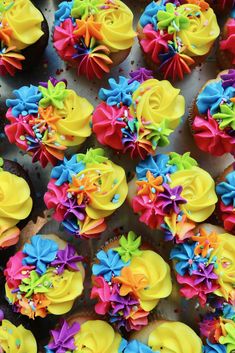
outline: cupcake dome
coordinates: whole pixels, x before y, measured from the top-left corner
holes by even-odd
[[[208,81],[202,88],[193,105],[190,117],[190,122],[193,134],[194,140],[198,147],[203,151],[216,156],[220,156],[226,153],[234,154],[235,150],[235,139],[234,135],[235,123],[234,117],[235,101],[235,70],[230,70],[221,72],[216,79]]]
[[[195,160],[191,157],[189,152],[181,155],[175,152],[167,154],[159,154],[154,156],[150,156],[145,160],[140,162],[136,168],[136,176],[129,184],[128,200],[130,201],[134,211],[140,215],[139,220],[152,229],[160,229],[164,231],[166,240],[173,240],[179,243],[191,236],[196,224],[205,221],[213,213],[217,199],[215,191],[215,184],[212,178],[207,172],[200,168]]]
[[[48,163],[55,165],[59,160],[63,160],[65,152],[69,147],[79,147],[91,133],[90,122],[93,107],[86,99],[77,95],[76,92],[67,88],[67,82],[64,80],[58,81],[52,77],[46,82],[42,82],[37,86],[31,85],[22,87],[13,91],[15,98],[11,99],[7,99],[6,104],[8,108],[6,115],[9,125],[5,126],[5,131],[10,143],[14,143],[21,149],[31,155],[33,162],[39,161],[42,167],[46,167]]]
[[[47,23],[43,15],[33,4],[30,0],[6,0],[2,2],[0,9],[1,21],[0,42],[1,40],[0,61],[0,75],[9,75],[14,76],[18,70],[27,69],[33,66],[43,52],[48,43],[49,31]]]
[[[93,286],[91,294],[92,299],[97,299],[95,310],[97,314],[105,315],[111,323],[115,325],[119,330],[123,329],[126,331],[139,330],[148,324],[148,315],[157,305],[160,299],[168,297],[170,295],[172,288],[169,265],[164,261],[162,257],[155,252],[146,244],[146,246],[141,246],[141,237],[137,237],[134,232],[129,232],[127,237],[121,236],[119,241],[112,241],[96,254],[96,258],[92,267],[92,278]]]
[[[55,25],[53,37],[53,45],[61,59],[76,68],[78,75],[86,75],[88,79],[96,78],[101,78],[104,73],[108,73],[111,67],[120,63],[126,58],[134,42],[135,33],[133,29],[133,15],[130,9],[121,0],[91,0],[87,1],[80,0],[64,1],[60,3],[58,9],[55,14]]]
[[[68,160],[65,158],[63,162],[52,169],[50,181],[48,185],[48,190],[44,196],[44,200],[47,208],[53,210],[53,218],[62,224],[67,231],[77,237],[86,238],[91,238],[99,236],[106,228],[106,223],[105,218],[110,215],[122,205],[126,198],[128,189],[126,179],[125,172],[123,168],[115,164],[105,156],[104,149],[89,149],[85,154],[78,154],[74,155]]]
[[[67,313],[72,307],[75,299],[82,295],[85,272],[82,263],[83,258],[77,254],[73,246],[68,244],[55,235],[35,235],[30,239],[30,243],[24,244],[23,248],[10,258],[4,271],[6,282],[5,288],[6,294],[6,298],[13,307],[14,311],[33,319],[38,316],[44,318],[49,314],[60,315]]]
[[[217,301],[227,302],[233,305],[235,304],[235,291],[234,284],[235,262],[235,239],[233,235],[227,233],[221,228],[207,224],[202,224],[195,229],[194,236],[175,246],[171,252],[171,258],[173,261],[177,280],[181,287],[180,292],[182,296],[188,299],[197,298],[201,306],[205,306],[205,304],[209,304],[213,307],[217,305]]]
[[[234,9],[231,13],[223,28],[222,33],[220,39],[219,47],[217,55],[218,57],[219,64],[222,69],[226,69],[235,68],[235,6]]]
[[[173,87],[169,81],[161,81],[151,78],[151,71],[142,68],[131,73],[129,80],[121,75],[117,82],[113,78],[109,79],[110,90],[102,88],[99,92],[99,97],[102,101],[96,108],[93,114],[92,123],[93,129],[99,142],[123,153],[130,153],[132,159],[138,157],[143,159],[149,154],[155,154],[158,146],[165,146],[169,144],[168,136],[172,133],[179,124],[181,118],[184,114],[185,110],[185,100],[180,94],[180,90]]]
[[[215,40],[219,34],[219,27],[214,13],[207,3],[203,1],[188,0],[184,5],[174,1],[173,3],[162,0],[151,2],[145,9],[140,18],[138,26],[138,35],[139,41],[149,67],[156,71],[166,79],[183,79],[185,75],[190,73],[192,68],[203,62],[210,51]]]

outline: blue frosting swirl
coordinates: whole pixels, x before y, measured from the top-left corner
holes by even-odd
[[[157,31],[157,14],[159,10],[160,10],[164,11],[165,9],[164,1],[161,1],[159,4],[154,1],[147,5],[143,13],[140,18],[140,24],[143,28],[144,27],[148,24],[152,24]]]
[[[224,181],[220,183],[216,186],[216,190],[217,194],[221,196],[222,201],[226,206],[231,205],[234,207],[235,207],[235,171],[231,171],[226,177],[226,181]]]
[[[61,164],[60,164],[52,169],[51,174],[51,178],[57,179],[58,180],[54,183],[59,186],[66,182],[72,182],[72,177],[77,174],[81,171],[85,169],[85,165],[82,161],[78,162],[77,159],[77,155],[73,155],[69,160],[65,157]]]
[[[160,353],[159,351],[155,352],[148,346],[141,342],[137,340],[131,340],[127,345],[123,353]]]
[[[178,168],[174,165],[170,165],[168,164],[170,157],[167,155],[163,154],[159,154],[154,156],[149,156],[144,160],[139,163],[136,168],[137,179],[141,180],[146,179],[146,175],[149,170],[154,176],[154,177],[161,176],[163,177],[165,183],[166,181],[167,183],[167,179],[166,175],[169,174],[174,173],[177,169]]]
[[[7,99],[6,102],[7,107],[12,108],[12,112],[13,116],[18,117],[21,113],[22,117],[30,114],[37,114],[38,112],[38,104],[41,98],[42,98],[42,94],[38,91],[38,87],[31,85],[29,86],[24,86],[18,89],[19,90],[14,90],[13,92],[16,98],[14,99]]]
[[[64,1],[59,4],[58,9],[55,13],[55,26],[59,26],[60,24],[61,23],[66,20],[66,19],[70,17],[72,8],[73,6],[73,1],[69,2],[68,1]]]
[[[222,85],[222,81],[221,80],[217,82],[212,82],[206,85],[202,92],[198,95],[196,104],[198,109],[199,113],[204,114],[206,114],[209,108],[211,115],[214,115],[219,109],[219,105],[220,105],[222,101],[227,101],[235,95],[235,88],[233,87],[228,87],[224,89]]]
[[[36,235],[31,238],[31,242],[30,244],[26,243],[23,249],[23,253],[27,255],[22,261],[23,265],[33,265],[36,267],[36,271],[42,274],[46,272],[47,266],[49,264],[55,259],[57,254],[58,248],[58,244],[53,240],[42,238],[41,235]]]
[[[207,343],[203,348],[203,353],[226,353],[226,349],[225,345],[217,344],[212,344],[207,338]]]
[[[119,105],[121,102],[123,105],[130,106],[132,103],[132,93],[138,88],[140,84],[138,81],[134,81],[128,84],[128,80],[124,77],[119,75],[119,81],[115,81],[115,79],[111,77],[108,81],[111,89],[107,89],[101,88],[99,92],[99,98],[104,101],[106,101],[107,104],[111,106],[115,105]]]
[[[123,338],[122,338],[118,349],[118,353],[124,353],[124,351],[126,347],[128,344],[127,340]]]
[[[231,319],[235,321],[235,310],[233,306],[226,303],[223,306],[223,317],[225,317],[227,319]]]

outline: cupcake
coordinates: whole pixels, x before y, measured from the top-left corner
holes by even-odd
[[[69,312],[73,305],[75,300],[82,294],[85,271],[82,263],[83,258],[77,254],[75,248],[62,240],[57,236],[52,233],[47,235],[35,235],[30,238],[29,242],[25,243],[23,247],[10,258],[4,271],[5,278],[6,282],[5,286],[6,298],[10,305],[12,305],[14,311],[27,316],[31,319],[38,317],[45,318],[48,314],[61,315]]]
[[[44,196],[44,200],[47,208],[53,210],[53,218],[62,224],[67,231],[76,237],[85,238],[93,238],[99,236],[106,228],[106,218],[114,212],[122,205],[126,198],[128,189],[126,179],[125,172],[123,168],[115,164],[105,156],[104,150],[91,148],[84,154],[75,154],[69,159],[64,158],[63,162],[52,169],[51,176],[48,186],[48,190]]]
[[[214,10],[218,16],[220,15],[224,15],[230,12],[232,9],[235,3],[234,4],[234,0],[206,0],[206,1]]]
[[[191,73],[192,68],[203,62],[210,52],[215,40],[219,35],[220,30],[215,15],[213,11],[206,2],[198,0],[189,0],[182,4],[176,1],[172,3],[164,0],[151,2],[145,9],[140,18],[137,28],[139,42],[148,66],[153,70],[166,79],[173,79],[171,80],[183,79],[185,75]]]
[[[168,297],[171,293],[172,287],[169,265],[165,262],[161,256],[151,249],[148,244],[141,245],[141,237],[137,237],[134,232],[130,231],[126,237],[124,235],[116,240],[112,240],[97,253],[92,268],[92,281],[93,285],[90,298],[98,300],[95,306],[95,312],[106,317],[118,330],[123,330],[126,332],[139,330],[148,324],[148,316],[157,305],[160,299]]]
[[[234,9],[231,13],[224,26],[221,35],[219,45],[219,47],[217,51],[217,55],[219,66],[223,69],[229,69],[234,68],[235,70],[235,7]]]
[[[173,262],[176,273],[176,279],[180,286],[180,294],[187,299],[196,298],[202,307],[208,304],[215,308],[218,301],[226,302],[235,305],[235,260],[234,256],[235,250],[235,237],[219,227],[208,224],[200,224],[194,231],[194,236],[175,246],[172,250],[170,255]]]
[[[74,0],[72,1],[64,1],[60,3],[58,9],[55,13],[55,17],[53,39],[53,45],[60,58],[76,69],[78,75],[85,75],[89,80],[96,77],[100,79],[104,74],[109,72],[112,67],[121,63],[128,55],[133,44],[136,34],[133,29],[133,14],[127,5],[119,0],[93,0],[86,2],[82,0]]]
[[[190,327],[183,323],[179,322],[170,321],[162,320],[153,321],[139,332],[136,332],[132,334],[129,341],[124,353],[133,353],[131,352],[140,353],[166,353],[170,352],[175,353],[202,353],[202,341],[198,336]]]
[[[225,304],[222,306],[218,307],[215,311],[207,313],[202,319],[200,323],[200,329],[201,335],[205,344],[203,353],[223,353],[234,352],[235,348],[235,343],[234,339],[235,331],[235,315],[234,306]]]
[[[192,107],[189,119],[195,143],[203,151],[211,154],[215,156],[220,156],[226,153],[235,154],[235,136],[234,132],[235,128],[234,114],[235,106],[235,70],[230,70],[221,72],[216,79],[210,80],[203,86],[195,100]]]
[[[217,182],[216,189],[217,194],[219,199],[219,203],[217,209],[217,216],[220,223],[222,223],[225,230],[235,235],[235,172],[233,164],[226,168],[225,170],[219,178]]]
[[[49,31],[48,25],[46,20],[42,13],[36,8],[30,0],[6,0],[2,2],[0,9],[1,19],[0,42],[1,40],[0,61],[0,75],[9,75],[14,76],[17,71],[24,70],[28,70],[34,66],[42,54],[48,43]]]
[[[42,82],[37,86],[31,85],[22,87],[13,91],[15,98],[6,100],[7,110],[6,117],[9,123],[4,129],[10,143],[14,143],[18,147],[32,156],[32,163],[39,161],[42,167],[46,167],[48,163],[55,165],[59,160],[63,160],[65,154],[70,147],[74,147],[79,148],[80,146],[91,133],[90,121],[93,108],[91,104],[84,98],[77,95],[76,92],[67,88],[67,83],[64,79],[59,81],[52,77],[46,82]]]
[[[153,156],[149,156],[138,164],[136,168],[136,176],[129,182],[128,200],[132,207],[135,213],[139,214],[139,220],[152,229],[160,229],[164,231],[165,235],[165,240],[173,240],[176,242],[181,242],[192,236],[196,224],[205,221],[213,213],[217,199],[214,180],[206,171],[198,167],[197,162],[191,157],[189,152],[182,155],[175,152],[171,152],[168,154],[160,154]]]
[[[113,78],[109,79],[110,89],[100,89],[99,93],[99,97],[102,101],[96,108],[93,114],[92,122],[92,126],[99,142],[123,153],[130,153],[132,159],[139,157],[143,159],[149,154],[155,154],[158,146],[162,147],[169,144],[169,136],[176,128],[179,124],[181,118],[184,114],[185,110],[185,102],[184,97],[180,95],[180,90],[173,87],[170,82],[165,80],[161,81],[152,78],[150,70],[142,68],[131,73],[129,80],[121,75],[116,82]]]
[[[125,342],[119,333],[115,332],[109,324],[101,320],[95,320],[87,315],[75,314],[74,315],[65,320],[61,320],[60,325],[50,332],[50,340],[48,344],[45,348],[45,353],[60,353],[64,352],[79,353],[122,353]]]

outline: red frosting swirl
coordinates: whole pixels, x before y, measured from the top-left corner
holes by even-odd
[[[66,61],[71,61],[72,56],[76,53],[76,51],[74,47],[75,43],[75,37],[73,32],[74,32],[75,27],[73,24],[72,19],[68,18],[59,25],[61,26],[56,26],[54,32],[53,40],[54,46],[61,58]]]
[[[59,187],[55,185],[56,179],[51,179],[48,185],[48,190],[45,194],[44,197],[44,201],[48,209],[54,209],[54,211],[53,218],[59,222],[61,222],[64,220],[64,216],[67,211],[67,207],[65,206],[64,205],[64,200],[66,199],[67,195],[67,191],[68,185],[64,184]]]
[[[163,223],[164,219],[164,212],[161,211],[160,207],[156,203],[151,201],[148,196],[144,195],[140,195],[133,198],[132,205],[134,212],[139,213],[141,213],[139,220],[144,223],[152,229],[156,229],[157,228],[159,224]]]
[[[227,34],[225,39],[220,42],[220,49],[228,51],[232,56],[232,64],[235,65],[235,20],[234,18],[230,18],[226,23],[225,25]]]
[[[221,214],[221,216],[223,221],[224,229],[229,232],[235,234],[235,210],[233,206],[231,205],[227,206],[222,202],[220,202],[219,206]]]

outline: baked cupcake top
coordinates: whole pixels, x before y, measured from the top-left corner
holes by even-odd
[[[32,199],[30,195],[30,189],[28,184],[25,179],[14,174],[8,171],[4,170],[4,160],[0,157],[0,248],[8,247],[17,243],[19,239],[20,234],[20,230],[16,225],[22,220],[26,219],[30,214],[32,209],[33,203]]]
[[[129,198],[131,199],[133,210],[141,215],[139,219],[152,229],[162,229],[165,233],[165,239],[180,242],[191,236],[196,224],[205,220],[213,213],[217,199],[214,181],[210,175],[204,170],[198,167],[197,162],[191,157],[189,152],[182,155],[175,152],[167,154],[159,154],[154,156],[150,156],[145,160],[140,162],[136,168],[136,176],[129,185]]]
[[[230,63],[232,67],[235,67],[235,8],[234,8],[230,15],[229,19],[225,23],[222,35],[222,39],[219,46],[221,51],[225,51],[226,54],[228,54]]]
[[[202,89],[197,97],[195,107],[195,111],[193,111],[192,122],[193,135],[196,143],[201,150],[205,151],[217,156],[221,156],[225,153],[234,153],[235,140],[235,136],[234,132],[235,128],[235,70],[231,69],[231,70],[221,72],[216,79],[208,81]]]
[[[204,353],[232,353],[235,349],[235,315],[234,306],[224,304],[223,306],[219,306],[216,310],[205,315],[200,323],[200,329],[201,335],[205,341],[204,349]]]
[[[74,316],[74,318],[61,321],[60,325],[56,329],[51,331],[51,339],[48,345],[45,347],[46,353],[64,353],[68,352],[73,353],[87,353],[85,352],[94,353],[122,353],[125,342],[118,332],[117,334],[108,323],[100,320],[87,320],[82,317],[82,323],[79,323],[79,317]]]
[[[5,132],[10,142],[15,144],[21,149],[31,155],[33,162],[39,161],[43,168],[49,163],[55,165],[59,160],[63,160],[65,152],[70,146],[80,146],[91,133],[90,121],[93,108],[91,104],[84,98],[77,95],[76,92],[67,88],[67,83],[64,79],[59,81],[52,77],[46,82],[42,82],[37,86],[31,85],[22,87],[13,91],[15,98],[6,100],[6,104],[8,108],[6,116],[10,124],[5,127]]]
[[[98,140],[101,144],[109,146],[116,150],[125,153],[129,152],[132,158],[141,157],[143,160],[147,154],[155,154],[158,146],[165,146],[169,144],[168,137],[180,123],[180,119],[184,115],[185,109],[185,102],[184,97],[180,95],[180,90],[173,87],[170,82],[165,80],[161,81],[151,78],[151,71],[142,68],[130,74],[131,78],[127,79],[121,75],[116,82],[114,78],[109,79],[110,89],[102,88],[99,92],[99,97],[102,101],[96,108],[93,114],[92,122],[93,130],[96,134]]]
[[[129,232],[127,237],[121,236],[119,241],[114,241],[113,246],[111,241],[109,245],[97,253],[95,261],[92,267],[93,279],[92,277],[93,286],[91,294],[91,299],[96,298],[98,301],[95,307],[96,314],[107,315],[109,321],[115,325],[119,330],[123,328],[127,331],[135,330],[139,330],[148,324],[148,315],[156,306],[161,298],[165,298],[170,295],[172,288],[169,265],[164,261],[162,257],[148,247],[141,247],[141,237],[137,237],[134,232]]]
[[[106,228],[106,223],[105,218],[110,215],[123,204],[127,195],[127,185],[125,173],[123,168],[115,164],[105,156],[104,150],[91,148],[84,154],[75,154],[68,161],[65,157],[62,163],[52,169],[50,181],[48,185],[48,190],[43,198],[48,209],[53,209],[53,216],[58,222],[62,222],[62,224],[67,231],[77,237],[88,238],[92,238],[100,235]]]
[[[174,261],[174,266],[177,273],[177,280],[181,287],[180,294],[188,299],[197,298],[202,306],[208,303],[213,307],[219,299],[235,305],[235,299],[234,277],[235,269],[235,239],[233,235],[227,233],[222,229],[206,224],[201,224],[194,232],[194,236],[180,244],[176,245],[171,252],[171,257]]]
[[[0,53],[0,75],[11,74],[9,75],[14,76],[15,72],[22,69],[22,61],[26,59],[21,53],[22,50],[35,43],[43,36],[43,32],[41,29],[41,25],[44,19],[40,11],[34,6],[30,0],[5,0],[1,2],[0,9],[1,26],[0,33],[1,48]]]
[[[71,309],[76,298],[80,296],[83,290],[83,283],[85,272],[82,264],[83,258],[78,255],[74,247],[66,243],[54,235],[38,235],[33,236],[30,240],[30,243],[26,243],[20,251],[10,258],[4,271],[6,282],[5,288],[6,294],[6,298],[11,305],[13,305],[15,311],[27,316],[32,319],[38,316],[44,318],[48,314],[61,315],[67,313]]]
[[[103,74],[110,71],[110,67],[113,63],[112,54],[120,51],[129,50],[132,46],[134,42],[135,33],[133,29],[133,15],[129,7],[119,0],[75,0],[71,1],[64,1],[60,4],[55,14],[55,25],[53,37],[53,44],[58,53],[61,58],[76,67],[78,75],[82,74],[86,75],[88,79],[95,77],[101,78]]]
[[[216,17],[213,11],[206,2],[198,0],[189,0],[183,4],[175,0],[173,3],[162,0],[151,2],[145,9],[140,18],[140,34],[140,44],[143,50],[157,66],[159,71],[165,79],[183,79],[184,75],[191,72],[190,67],[197,63],[198,58],[202,58],[208,54],[215,40],[218,36],[220,31],[217,22]]]

